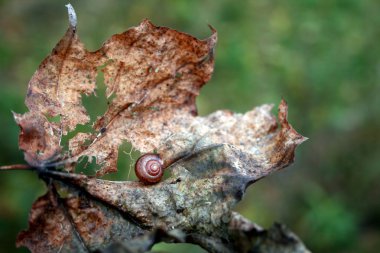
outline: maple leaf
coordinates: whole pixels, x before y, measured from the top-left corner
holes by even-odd
[[[195,101],[201,87],[211,78],[214,62],[214,50],[217,39],[216,31],[211,27],[212,34],[207,40],[199,40],[189,35],[164,27],[157,27],[147,20],[123,33],[112,36],[100,49],[94,52],[87,51],[77,35],[76,16],[72,6],[68,5],[70,26],[64,36],[51,53],[41,64],[29,83],[25,102],[30,112],[13,115],[21,130],[19,144],[31,169],[36,170],[48,186],[48,192],[34,203],[30,214],[29,229],[20,233],[17,240],[17,246],[25,246],[34,252],[88,252],[97,251],[112,252],[117,249],[123,252],[146,252],[157,242],[164,240],[195,243],[211,252],[247,252],[255,249],[259,252],[308,252],[300,240],[283,226],[277,225],[268,230],[264,230],[231,210],[241,200],[248,186],[271,173],[287,166],[293,162],[295,148],[307,139],[295,131],[287,120],[287,105],[284,100],[280,103],[278,120],[270,113],[272,105],[262,105],[244,114],[239,114],[228,111],[219,111],[204,117],[197,116]],[[97,176],[117,171],[118,148],[125,140],[142,153],[158,152],[171,176],[158,184],[148,185],[138,182],[120,182],[104,180],[75,173],[75,166],[81,157],[95,158],[100,167]],[[91,95],[95,90],[98,68],[103,71],[107,98],[112,99],[105,114],[97,119],[89,133],[78,132],[69,142],[69,153],[64,153],[60,140],[79,124],[89,124],[89,117],[81,101],[82,95]],[[59,122],[52,121],[50,117],[59,117]]]

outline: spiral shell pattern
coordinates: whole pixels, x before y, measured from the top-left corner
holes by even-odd
[[[140,181],[144,183],[151,184],[156,183],[160,181],[163,175],[163,162],[158,154],[145,154],[138,159],[135,165],[135,172]]]

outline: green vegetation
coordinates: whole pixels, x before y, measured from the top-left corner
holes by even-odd
[[[269,0],[235,1],[221,0],[163,1],[84,0],[72,2],[77,11],[80,36],[88,48],[95,50],[111,35],[138,24],[143,18],[148,18],[158,25],[167,26],[204,38],[211,34],[206,24],[212,24],[219,32],[219,41],[216,51],[216,67],[213,79],[203,90],[197,102],[202,115],[224,108],[242,112],[264,103],[278,104],[282,96],[289,102],[289,120],[297,130],[311,139],[299,147],[295,164],[287,169],[253,185],[237,208],[245,216],[265,227],[270,226],[275,221],[285,223],[302,238],[310,249],[315,252],[376,253],[380,247],[380,158],[380,28],[380,2],[375,0],[323,0],[299,0],[279,1]],[[23,156],[17,147],[18,128],[13,120],[11,110],[23,113],[26,109],[23,103],[28,81],[41,61],[51,50],[67,29],[66,1],[32,0],[2,0],[0,4],[0,113],[1,130],[0,164],[23,163]],[[14,242],[18,231],[27,227],[27,215],[33,201],[44,192],[44,184],[31,172],[7,172],[0,174],[0,244],[3,252],[26,252],[26,249],[15,249]],[[91,97],[86,100],[92,116],[105,111],[104,104]],[[126,154],[120,161],[120,172],[117,177],[126,180],[129,168]],[[173,245],[160,244],[154,249],[176,251]],[[195,252],[199,247],[193,247],[188,251]]]

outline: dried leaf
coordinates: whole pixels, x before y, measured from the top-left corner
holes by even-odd
[[[290,164],[293,160],[295,147],[303,140],[299,135],[293,136],[294,130],[283,127],[281,130],[273,132],[259,140],[255,153],[246,152],[229,144],[212,145],[190,153],[167,168],[171,174],[170,178],[158,184],[151,186],[144,186],[136,182],[114,182],[91,178],[80,175],[68,177],[65,173],[61,180],[69,180],[69,183],[74,184],[85,190],[93,196],[110,204],[136,218],[140,224],[150,227],[178,228],[184,230],[195,229],[202,232],[203,226],[210,231],[203,231],[207,234],[215,229],[210,223],[217,227],[221,225],[223,220],[229,221],[228,215],[235,204],[241,199],[247,186],[265,176]]]
[[[106,113],[95,122],[94,130],[102,135],[84,135],[80,133],[70,141],[70,145],[78,147],[77,143],[91,142],[90,146],[83,146],[71,154],[76,157],[83,156],[96,157],[98,163],[103,165],[102,170],[98,172],[98,176],[115,171],[119,145],[125,140],[129,141],[140,152],[151,152],[160,148],[166,138],[177,130],[168,122],[175,121],[177,116],[181,117],[177,120],[185,120],[193,117],[196,113],[195,98],[198,94],[200,88],[210,79],[213,69],[213,52],[216,41],[216,32],[208,40],[200,41],[189,35],[163,27],[157,27],[145,19],[140,25],[125,32],[111,37],[98,52],[102,52],[106,63],[103,69],[105,81],[107,88],[107,97],[114,97]]]
[[[33,166],[43,166],[44,164],[54,160],[59,156],[61,152],[60,141],[60,133],[59,128],[55,124],[51,123],[42,115],[38,112],[29,112],[23,115],[14,113],[14,117],[21,130],[19,137],[19,148],[24,151],[24,156],[26,161]]]
[[[49,187],[48,193],[36,201],[31,210],[28,230],[20,233],[16,244],[26,246],[34,252],[83,252],[119,249],[125,252],[143,252],[162,239],[182,240],[197,244],[211,252],[284,252],[291,249],[295,252],[308,252],[298,238],[281,226],[265,231],[232,211],[233,207],[240,201],[249,185],[271,173],[287,166],[293,162],[295,148],[307,139],[295,131],[287,120],[288,107],[284,100],[280,103],[278,121],[270,112],[272,105],[264,105],[244,114],[238,114],[227,111],[219,111],[204,117],[196,116],[195,99],[201,87],[210,79],[213,69],[216,31],[207,40],[199,40],[191,36],[168,28],[155,26],[147,20],[123,33],[113,36],[96,52],[88,52],[79,40],[76,30],[76,15],[69,5],[70,25],[68,31],[52,52],[41,64],[29,83],[26,103],[30,111],[23,115],[15,114],[15,118],[21,129],[19,144],[28,163],[36,170]],[[163,160],[171,177],[155,185],[145,185],[139,182],[114,182],[62,171],[62,166],[75,166],[80,157],[95,158],[101,168],[96,174],[100,176],[117,170],[118,147],[125,140],[142,153],[157,151]],[[69,142],[69,154],[62,153],[61,138],[78,125],[89,123],[89,117],[81,101],[81,95],[91,95],[95,90],[95,81],[98,68],[104,73],[107,97],[111,101],[105,114],[96,120],[90,133],[77,133]],[[58,123],[49,121],[50,117],[61,117]]]
[[[34,203],[30,214],[29,225],[29,229],[20,233],[17,239],[17,246],[26,246],[33,252],[87,252],[105,248],[111,244],[118,241],[127,241],[135,237],[143,234],[144,230],[137,225],[133,221],[126,218],[127,216],[114,209],[110,208],[96,200],[88,197],[84,194],[74,189],[69,189],[68,196],[61,198],[55,190],[51,190],[45,195],[41,197]]]
[[[146,229],[159,228],[168,231],[175,229],[181,230],[188,234],[203,247],[212,252],[236,252],[242,245],[233,243],[230,227],[233,207],[240,201],[246,189],[249,185],[265,176],[290,164],[293,160],[295,147],[303,140],[286,121],[286,105],[282,102],[280,109],[282,128],[277,130],[273,127],[269,128],[266,136],[260,136],[260,140],[256,144],[256,152],[246,152],[234,146],[227,144],[208,146],[191,153],[169,166],[171,178],[152,186],[144,186],[137,182],[115,182],[92,178],[82,175],[70,174],[58,172],[48,172],[51,178],[61,181],[68,185],[85,191],[89,198],[96,199],[112,207],[128,217]],[[81,239],[87,244],[102,245],[105,234],[101,236],[95,236],[101,243],[88,242],[88,239]],[[207,242],[222,240],[223,244],[211,246],[200,239],[207,238]],[[273,118],[267,117],[262,117],[270,122]],[[300,245],[306,250],[300,242],[296,241],[297,247]],[[127,234],[133,234],[132,232],[123,230]],[[77,226],[89,226],[85,223]],[[107,227],[104,223],[101,227]]]
[[[135,148],[143,152],[150,152],[159,147],[164,139],[174,130],[168,127],[161,133],[163,124],[172,120],[177,115],[191,117],[196,113],[195,98],[198,94],[200,87],[210,79],[213,68],[213,52],[216,41],[216,32],[208,40],[200,41],[191,36],[168,28],[155,26],[146,19],[139,26],[129,30],[124,33],[112,36],[100,49],[92,53],[88,52],[80,41],[74,27],[70,27],[63,38],[54,49],[51,55],[44,60],[29,83],[26,103],[30,111],[52,116],[61,116],[61,130],[65,135],[68,130],[73,130],[76,125],[88,123],[90,119],[81,103],[81,94],[89,95],[94,92],[97,73],[97,69],[102,67],[107,88],[107,97],[114,96],[105,115],[97,120],[94,126],[94,133],[90,135],[79,134],[71,140],[70,146],[76,146],[71,151],[73,158],[69,161],[74,161],[81,156],[96,157],[98,163],[103,165],[103,169],[98,175],[116,171],[116,165],[118,146],[125,140],[131,142]],[[92,143],[91,147],[77,145],[86,142]]]
[[[43,61],[29,82],[27,95],[25,101],[27,106],[31,112],[37,112],[54,117],[61,116],[61,125],[62,131],[66,134],[68,130],[74,130],[77,124],[84,124],[89,122],[89,118],[82,104],[81,98],[81,94],[89,95],[93,93],[95,88],[95,80],[97,73],[96,63],[99,57],[98,54],[94,54],[87,52],[82,43],[80,42],[74,27],[70,27],[67,31],[65,35],[53,50],[51,54]]]
[[[111,245],[103,250],[99,250],[96,252],[111,253],[141,253],[148,252],[155,244],[163,241],[165,242],[172,243],[185,242],[185,235],[179,230],[175,230],[167,231],[159,229],[149,232],[147,232],[142,236],[137,237],[127,242],[117,242]]]

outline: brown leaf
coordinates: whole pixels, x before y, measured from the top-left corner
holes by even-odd
[[[248,152],[234,146],[227,144],[214,145],[200,148],[190,153],[168,167],[172,176],[164,181],[155,185],[149,186],[136,182],[115,182],[92,178],[82,175],[52,171],[47,171],[46,175],[67,185],[70,193],[74,188],[86,193],[80,201],[92,203],[94,199],[109,208],[104,210],[117,210],[113,220],[124,215],[124,219],[133,221],[145,230],[160,228],[166,231],[177,229],[183,231],[188,236],[187,240],[200,245],[211,252],[236,252],[244,246],[245,250],[240,252],[247,252],[255,247],[271,247],[275,244],[279,247],[278,239],[270,237],[276,232],[265,234],[259,233],[248,236],[242,231],[256,229],[242,218],[238,220],[232,210],[244,195],[245,190],[249,185],[265,176],[290,164],[293,160],[295,147],[303,141],[303,137],[296,133],[286,120],[286,103],[281,103],[280,108],[282,128],[269,127],[266,134],[262,133],[256,143],[255,152]],[[77,208],[79,199],[66,198],[66,208],[72,208],[68,212],[75,224],[82,241],[87,245],[110,245],[110,241],[104,242],[110,232],[108,222],[103,222],[102,218],[109,212],[98,208],[79,212]],[[290,239],[284,247],[296,247],[299,252],[308,252],[302,243],[297,239]],[[126,227],[117,228],[114,233],[134,234],[128,230],[136,227],[131,225]],[[97,224],[93,224],[88,217],[96,216]],[[87,227],[97,227],[95,231],[88,230]],[[270,122],[272,117],[262,117]]]
[[[145,186],[138,182],[115,182],[86,177],[82,175],[52,174],[56,179],[63,180],[84,190],[94,197],[108,203],[138,220],[139,224],[149,227],[160,227],[169,230],[175,228],[181,229],[186,231],[191,230],[202,231],[206,233],[211,233],[224,223],[228,223],[231,210],[242,197],[247,186],[271,173],[289,165],[294,160],[294,151],[297,145],[305,139],[295,132],[286,121],[284,116],[282,124],[287,126],[277,130],[272,127],[267,130],[270,132],[257,138],[254,152],[243,150],[239,147],[228,144],[208,145],[191,152],[167,168],[171,175],[169,179],[152,186]],[[287,106],[283,103],[280,108]]]
[[[138,150],[142,152],[151,152],[160,147],[166,138],[176,130],[168,123],[180,116],[180,120],[191,119],[196,113],[195,98],[198,94],[200,88],[210,79],[213,69],[213,52],[216,41],[216,32],[207,40],[200,41],[189,35],[163,27],[156,27],[146,19],[139,26],[129,30],[124,33],[112,36],[99,51],[107,60],[103,69],[105,81],[107,88],[107,97],[115,96],[106,113],[95,122],[94,130],[101,134],[96,137],[79,133],[70,143],[82,143],[89,140],[93,143],[89,147],[85,146],[72,153],[76,157],[83,156],[96,157],[98,163],[103,165],[103,169],[97,175],[115,171],[119,145],[125,140],[129,141]]]
[[[37,112],[54,117],[61,116],[61,129],[65,135],[68,130],[74,130],[77,124],[84,124],[89,122],[89,117],[86,112],[86,109],[82,106],[81,95],[84,94],[89,95],[93,93],[95,88],[95,80],[97,73],[96,63],[99,57],[98,54],[93,54],[88,52],[80,41],[74,27],[70,27],[67,31],[65,35],[53,50],[51,54],[43,61],[29,82],[27,95],[25,101],[27,106],[31,112]]]
[[[302,243],[283,227],[276,227],[266,232],[232,211],[233,207],[240,201],[249,185],[271,173],[287,166],[293,162],[295,148],[306,139],[295,131],[287,120],[288,107],[284,100],[280,103],[278,120],[270,113],[272,105],[262,105],[244,114],[239,114],[228,111],[219,111],[204,117],[196,116],[195,99],[200,89],[211,77],[213,70],[216,33],[212,28],[212,36],[205,40],[199,40],[189,35],[164,27],[158,27],[145,20],[138,26],[113,36],[96,52],[88,52],[77,37],[75,12],[71,8],[70,28],[52,52],[43,62],[29,83],[26,103],[30,111],[23,115],[15,114],[15,118],[21,129],[19,144],[25,155],[25,159],[49,186],[49,192],[34,203],[30,215],[29,230],[20,233],[17,244],[26,246],[34,252],[85,252],[97,250],[109,250],[118,242],[122,244],[134,238],[136,248],[124,247],[126,252],[143,252],[157,242],[158,231],[163,230],[166,236],[173,231],[182,231],[186,241],[198,244],[211,252],[248,252],[259,248],[264,252],[276,252],[276,245],[299,252],[308,252]],[[139,182],[113,182],[78,174],[62,172],[62,166],[74,167],[80,157],[87,156],[102,166],[97,175],[103,175],[117,170],[118,148],[123,141],[129,141],[134,148],[143,153],[158,151],[170,176],[166,180],[154,185],[145,185]],[[81,96],[93,93],[98,68],[103,72],[107,89],[106,94],[111,102],[105,114],[95,121],[92,132],[86,133],[79,132],[69,142],[69,154],[63,154],[60,144],[62,135],[74,130],[77,125],[89,123],[89,117],[81,102]],[[56,116],[60,118],[59,123],[49,119]]]
[[[33,166],[43,166],[44,164],[54,160],[59,156],[61,151],[60,142],[60,131],[57,125],[48,121],[43,115],[38,112],[29,112],[23,115],[14,113],[15,122],[16,121],[20,128],[19,143],[19,148],[24,151],[24,156],[26,161]]]
[[[66,212],[51,191],[45,195],[41,197],[33,204],[29,219],[29,230],[21,232],[18,236],[17,242],[17,246],[26,246],[33,252],[60,252],[58,251],[67,252],[81,252],[81,243],[80,238],[77,237],[75,233],[71,233],[72,229],[70,221],[66,216]]]
[[[55,190],[50,190],[47,194],[40,198],[34,203],[30,214],[29,223],[29,229],[20,233],[17,239],[17,246],[26,246],[33,252],[87,252],[105,248],[115,242],[120,241],[127,241],[144,233],[144,230],[134,223],[133,220],[128,221],[128,215],[121,215],[118,210],[108,208],[107,206],[93,199],[87,197],[85,193],[81,193],[71,188],[65,198],[61,198]]]
[[[150,152],[159,147],[164,139],[174,130],[169,127],[162,129],[162,125],[172,120],[178,115],[188,118],[196,113],[195,98],[198,94],[200,88],[210,79],[213,69],[213,52],[216,41],[216,31],[209,39],[201,41],[191,36],[168,28],[155,26],[146,19],[138,27],[132,28],[124,33],[112,36],[98,51],[91,53],[84,48],[77,35],[75,27],[70,27],[62,39],[53,50],[52,54],[43,61],[29,83],[26,104],[31,112],[61,117],[61,131],[66,135],[68,130],[73,130],[76,125],[88,123],[89,117],[81,102],[81,94],[89,95],[94,92],[97,69],[102,67],[107,88],[107,97],[115,95],[106,113],[95,122],[93,135],[80,133],[71,140],[70,146],[76,146],[70,151],[73,157],[69,161],[75,161],[81,156],[96,157],[97,163],[102,164],[103,168],[99,175],[115,171],[119,145],[125,140],[131,142],[135,148],[143,152]],[[86,142],[93,143],[89,146],[77,144]]]

